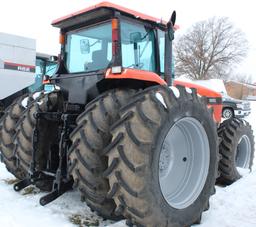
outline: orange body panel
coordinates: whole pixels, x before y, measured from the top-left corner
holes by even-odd
[[[122,73],[118,74],[113,74],[110,69],[108,69],[105,75],[105,79],[131,79],[147,81],[154,82],[160,85],[167,85],[165,81],[157,74],[152,72],[134,69],[124,69]],[[202,96],[205,96],[209,98],[216,98],[220,99],[222,98],[221,94],[217,92],[200,85],[188,82],[182,81],[174,80],[173,85],[175,86],[179,85],[184,86],[190,88],[194,88],[196,89],[198,94]],[[214,119],[217,123],[221,123],[222,111],[222,104],[209,104],[208,107],[213,107],[214,113]]]
[[[134,69],[124,69],[122,73],[118,74],[115,74],[111,73],[111,69],[108,69],[105,75],[105,78],[108,79],[131,79],[147,81],[154,82],[161,85],[166,85],[166,82],[157,74],[152,72],[140,70]]]
[[[175,86],[179,85],[184,86],[190,88],[194,88],[196,89],[198,94],[202,96],[205,96],[209,98],[222,98],[222,96],[221,94],[217,92],[200,85],[188,82],[176,80],[174,80],[173,85]],[[222,104],[209,104],[208,107],[213,107],[214,113],[214,118],[217,123],[219,123],[221,122],[222,112]]]
[[[222,97],[220,93],[205,87],[200,85],[189,82],[184,81],[174,80],[173,82],[173,86],[180,85],[190,88],[194,88],[197,89],[198,94],[202,95],[200,96],[213,97],[217,97],[221,98]]]
[[[221,123],[222,113],[222,108],[223,108],[222,104],[218,104],[214,105],[210,105],[208,106],[212,106],[214,110],[214,118],[217,123]]]
[[[68,19],[85,13],[99,8],[113,8],[118,10],[129,14],[134,15],[134,17],[143,19],[144,20],[148,20],[153,22],[160,23],[166,25],[166,22],[161,19],[156,18],[142,13],[138,12],[134,10],[129,9],[119,5],[107,2],[102,2],[98,4],[97,4],[79,11],[73,13],[63,17],[57,19],[52,22],[52,25],[56,24]]]

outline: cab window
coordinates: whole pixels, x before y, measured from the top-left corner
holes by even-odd
[[[153,29],[148,28],[142,25],[133,23],[129,21],[121,21],[121,39],[122,57],[122,61],[123,67],[127,68],[131,68],[155,72],[156,70],[155,62],[154,33]]]

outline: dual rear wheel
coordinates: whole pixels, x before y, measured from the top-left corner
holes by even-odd
[[[40,94],[28,97],[27,96],[23,96],[16,100],[14,102],[6,111],[5,115],[1,118],[0,145],[0,149],[3,160],[8,170],[19,179],[24,179],[30,176],[29,174],[31,166],[33,146],[33,136],[35,132],[36,121],[35,114],[42,111],[54,111],[61,110],[60,106],[61,102],[61,96],[56,92],[48,94]],[[45,170],[49,163],[47,164],[49,152],[51,148],[52,142],[56,140],[58,129],[58,124],[44,120],[39,122],[39,134],[37,146],[36,160],[36,164],[35,168],[38,170]],[[40,181],[35,184],[41,189],[48,191],[52,189],[52,181],[44,182]]]
[[[218,162],[216,128],[211,115],[206,106],[197,96],[195,92],[189,93],[183,88],[179,87],[179,97],[175,96],[173,92],[168,88],[156,86],[137,93],[133,97],[128,90],[119,91],[119,96],[116,91],[108,92],[92,103],[87,106],[85,111],[77,120],[78,125],[71,136],[73,143],[69,153],[70,163],[70,174],[74,177],[75,184],[81,191],[90,207],[105,217],[111,217],[115,219],[123,215],[128,219],[131,225],[144,226],[187,226],[199,222],[202,212],[208,208],[208,201],[211,194],[213,194]],[[126,98],[120,100],[120,93]]]
[[[105,218],[117,220],[125,216],[130,225],[145,226],[189,226],[200,221],[202,212],[209,208],[209,198],[214,192],[214,186],[217,175],[218,165],[217,130],[211,113],[202,98],[198,97],[195,90],[187,90],[181,87],[171,89],[160,86],[154,86],[139,92],[131,89],[117,89],[111,90],[101,95],[86,106],[85,110],[77,119],[77,126],[71,134],[72,145],[68,152],[68,173],[74,178],[74,187],[78,188],[91,209]],[[24,113],[19,115],[21,119],[15,127],[15,136],[13,140],[16,148],[13,157],[19,159],[15,161],[23,171],[21,178],[28,173],[31,160],[31,152],[33,148],[32,139],[35,126],[35,113],[39,111],[61,111],[62,101],[57,91],[38,98]],[[58,126],[45,122],[40,122],[41,135],[38,146],[38,168],[47,168],[46,156],[55,137]],[[255,146],[249,132],[238,141],[236,156],[236,165],[251,165],[252,155]],[[219,147],[223,158],[227,153],[227,148],[232,151],[233,145],[230,141],[230,134],[235,139],[238,131],[245,132],[240,122],[233,122],[228,125],[222,125],[218,131],[219,136],[225,138]],[[227,166],[227,160],[222,159],[219,169],[229,171],[222,166]],[[246,148],[248,152],[245,156],[241,151]],[[222,179],[224,174],[220,170]]]
[[[22,96],[14,101],[6,110],[5,113],[0,120],[0,150],[3,162],[5,163],[7,170],[17,177],[18,179],[22,179],[26,176],[26,172],[22,167],[18,165],[18,161],[14,151],[15,147],[13,141],[17,131],[17,124],[21,117],[26,107],[22,102],[25,98],[28,98],[26,96]]]

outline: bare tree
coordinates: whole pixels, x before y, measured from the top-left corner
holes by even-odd
[[[230,22],[228,18],[224,17],[219,18],[213,17],[206,21],[202,21],[197,23],[184,35],[176,42],[175,50],[176,52],[176,76],[185,75],[193,79],[201,79],[201,80],[213,78],[220,78],[224,79],[227,78],[232,70],[232,65],[239,63],[246,56],[248,49],[248,43],[245,35]]]

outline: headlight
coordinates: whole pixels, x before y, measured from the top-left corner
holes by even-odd
[[[243,109],[244,107],[245,106],[241,103],[242,104],[236,104],[237,108]]]

